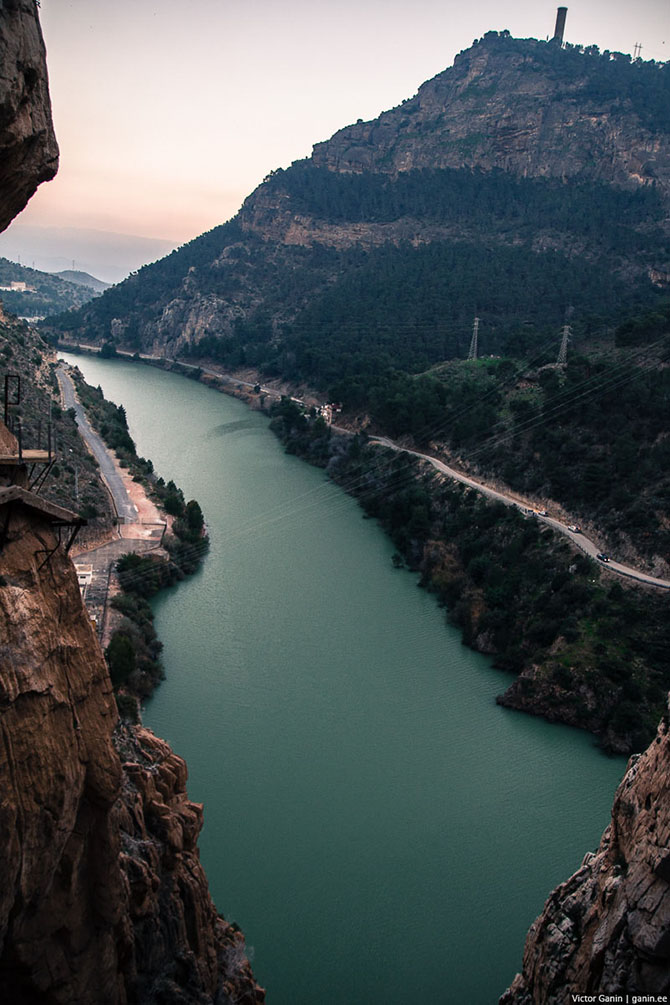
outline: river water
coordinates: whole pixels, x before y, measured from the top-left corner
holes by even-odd
[[[588,735],[500,708],[493,702],[508,680],[482,656],[465,649],[431,596],[418,588],[415,575],[392,568],[393,547],[376,525],[321,472],[286,454],[261,417],[239,402],[189,380],[136,364],[68,356],[111,399],[124,405],[139,453],[152,458],[156,470],[201,503],[213,544],[201,571],[154,601],[167,678],[146,707],[144,721],[188,760],[190,797],[206,804],[201,853],[217,908],[244,929],[257,978],[268,987],[268,1005],[398,1005],[415,1002],[493,1004],[520,967],[525,933],[553,886],[568,877],[600,839],[625,762],[600,755]]]

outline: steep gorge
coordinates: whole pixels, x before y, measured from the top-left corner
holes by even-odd
[[[18,442],[0,422],[0,788],[0,839],[4,852],[0,866],[0,996],[4,1002],[115,1005],[137,1002],[253,1003],[265,1000],[245,957],[243,936],[216,913],[199,859],[196,840],[202,825],[202,807],[187,799],[185,763],[147,729],[120,724],[105,660],[81,599],[76,573],[67,553],[70,536],[81,521],[73,512],[45,501],[29,489],[26,463],[17,458]],[[39,183],[55,173],[57,154],[51,124],[43,46],[34,2],[5,2],[0,8],[0,41],[5,75],[0,79],[3,155],[0,200],[3,227],[20,210]]]

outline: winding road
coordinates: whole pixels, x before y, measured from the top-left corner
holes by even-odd
[[[398,452],[404,452],[429,462],[439,471],[450,478],[468,486],[488,497],[509,506],[515,506],[525,513],[533,516],[569,538],[572,544],[590,557],[597,560],[602,567],[620,575],[657,588],[670,589],[670,581],[654,577],[632,567],[610,560],[605,563],[598,559],[603,549],[581,532],[570,531],[570,526],[548,515],[544,515],[518,499],[494,489],[458,471],[430,455],[400,446],[384,436],[372,436],[371,440]]]
[[[111,494],[119,521],[125,523],[138,523],[138,512],[129,497],[122,479],[108,450],[101,438],[90,426],[83,407],[76,396],[74,383],[63,367],[59,366],[56,371],[63,398],[65,409],[73,409],[80,433],[99,464],[101,474]]]

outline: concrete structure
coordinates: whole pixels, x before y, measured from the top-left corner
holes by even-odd
[[[567,7],[558,7],[554,34],[553,39],[557,41],[562,45],[564,36],[564,32],[567,13]]]

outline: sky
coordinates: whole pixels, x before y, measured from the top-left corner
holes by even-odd
[[[312,145],[359,118],[370,119],[416,93],[420,84],[451,64],[455,55],[489,30],[509,29],[514,36],[544,38],[553,33],[557,5],[543,0],[521,0],[508,4],[486,0],[296,0],[41,0],[41,20],[46,42],[55,127],[62,155],[57,179],[42,186],[16,223],[33,227],[76,227],[161,238],[179,245],[231,217],[268,172],[311,154]],[[636,42],[642,43],[642,58],[670,59],[670,6],[666,0],[569,0],[565,40],[631,53]]]

